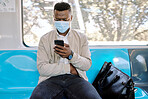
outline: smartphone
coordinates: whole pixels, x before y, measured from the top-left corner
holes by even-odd
[[[64,45],[64,41],[62,40],[54,40],[55,45],[65,46]]]

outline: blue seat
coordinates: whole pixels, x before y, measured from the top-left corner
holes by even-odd
[[[36,86],[38,82],[38,80],[39,74],[37,70],[36,63],[37,51],[35,50],[1,50],[0,53],[0,98],[3,99],[29,99],[30,96],[33,90]],[[130,70],[129,61],[128,50],[126,49],[91,49],[92,59],[92,64],[91,68],[87,71],[87,75],[90,83],[92,83],[97,75],[104,62],[105,61],[109,61],[113,63],[116,66],[129,75],[130,75]]]
[[[22,99],[23,96],[23,99],[27,99],[29,97],[37,83],[39,75],[39,74],[36,67],[36,51],[22,50],[18,50],[20,51],[0,51],[0,95],[1,99]]]

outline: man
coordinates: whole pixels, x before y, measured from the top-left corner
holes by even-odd
[[[66,99],[100,99],[99,95],[95,89],[87,80],[86,72],[90,67],[92,63],[91,64],[90,52],[88,47],[88,43],[87,39],[85,35],[77,32],[78,31],[72,30],[70,28],[70,24],[72,20],[71,9],[70,5],[69,4],[64,2],[59,2],[61,3],[57,3],[54,7],[54,18],[55,22],[54,22],[56,29],[48,33],[41,37],[38,48],[37,57],[37,67],[40,74],[39,80],[39,84],[37,86],[34,90],[31,96],[31,99],[61,99],[66,96]],[[64,42],[64,46],[56,45],[54,44],[54,40],[63,40]]]

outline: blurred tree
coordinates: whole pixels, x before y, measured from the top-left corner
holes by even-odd
[[[24,38],[24,42],[28,45],[32,46],[37,45],[41,36],[49,31],[53,28],[53,17],[52,19],[53,15],[53,1],[55,0],[50,0],[48,3],[47,0],[23,0],[23,28]]]
[[[56,2],[65,1],[63,0],[23,0],[23,29],[24,41],[26,45],[33,46],[37,46],[40,38],[42,35],[48,32],[54,28],[53,13],[53,6]],[[72,26],[72,28],[79,29],[78,21],[77,20],[78,20],[76,16],[76,14],[74,2],[73,0],[69,0],[74,9],[73,8],[73,13],[74,15],[73,20],[75,20],[77,21],[73,21]]]
[[[83,16],[85,23],[86,28],[86,32],[90,40],[103,41],[128,41],[135,40],[144,41],[148,41],[148,1],[146,0],[80,0],[80,3],[82,7]],[[94,22],[92,25],[96,28],[94,28],[96,31],[91,32],[89,26],[86,25],[91,23],[91,21],[95,21]],[[87,16],[89,17],[84,17]]]
[[[84,33],[86,33],[88,37],[89,41],[130,41],[134,40],[143,41],[148,41],[148,1],[146,0],[79,0],[79,3],[82,14],[82,18],[85,26],[85,30]],[[24,41],[27,45],[32,46],[37,45],[41,36],[49,31],[54,28],[53,23],[53,6],[55,2],[60,1],[66,1],[64,0],[23,0],[23,25]],[[72,24],[72,28],[76,29],[80,29],[80,23],[79,25],[77,14],[79,14],[78,10],[76,10],[77,5],[76,5],[74,0],[66,0],[72,5],[73,9],[73,14],[74,16]]]

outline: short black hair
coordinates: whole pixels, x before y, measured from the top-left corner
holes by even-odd
[[[58,2],[60,3],[56,3],[54,7],[54,10],[60,11],[69,10],[71,13],[71,7],[68,3],[64,2]]]

